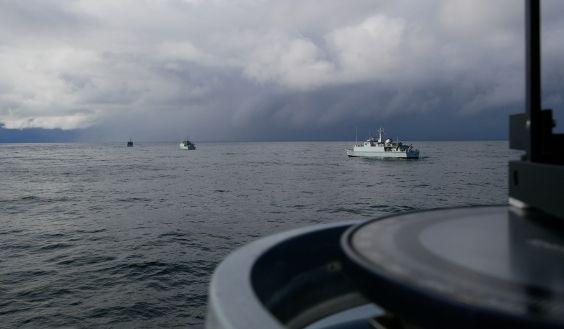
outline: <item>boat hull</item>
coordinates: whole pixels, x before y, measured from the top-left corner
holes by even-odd
[[[379,151],[375,150],[367,151],[358,151],[350,149],[346,149],[347,156],[352,157],[358,157],[375,158],[384,159],[388,158],[393,159],[419,159],[419,151]]]
[[[180,143],[179,146],[180,149],[183,150],[193,150],[197,149],[194,147],[196,146],[190,145],[187,146],[182,143]]]

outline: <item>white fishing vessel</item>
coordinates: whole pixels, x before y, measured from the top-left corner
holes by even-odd
[[[378,131],[379,135],[378,139],[371,137],[364,142],[355,144],[352,149],[346,149],[346,152],[349,157],[360,157],[383,158],[416,159],[419,159],[419,150],[414,149],[412,145],[406,145],[399,141],[393,141],[390,139],[384,139],[384,131],[381,127]]]
[[[186,139],[179,143],[179,148],[183,150],[195,150],[196,148],[195,144],[190,141]]]

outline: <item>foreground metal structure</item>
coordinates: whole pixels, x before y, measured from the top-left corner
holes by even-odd
[[[338,242],[343,232],[357,222],[344,223],[314,226],[279,234],[256,241],[238,250],[227,258],[215,271],[210,288],[207,322],[207,328],[302,328],[332,314],[369,303],[356,289],[352,283],[343,273],[343,255]]]
[[[410,329],[421,328],[564,328],[564,189],[564,135],[553,134],[552,111],[541,109],[541,71],[540,0],[526,0],[526,113],[510,116],[510,147],[526,151],[521,161],[514,161],[509,164],[509,206],[442,209],[396,215],[361,223],[350,222],[309,227],[264,238],[241,248],[225,259],[215,271],[211,283],[206,326],[210,329],[277,328],[349,328]]]
[[[525,32],[526,38],[526,112],[510,116],[510,148],[527,151],[521,161],[513,161],[509,163],[509,197],[516,205],[523,206],[535,207],[560,218],[564,218],[564,205],[562,201],[564,197],[564,134],[553,134],[554,122],[552,118],[552,110],[548,109],[542,110],[541,61],[542,57],[541,40],[541,9],[539,0],[526,0]]]

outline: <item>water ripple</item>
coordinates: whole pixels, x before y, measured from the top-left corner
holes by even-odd
[[[413,143],[425,151],[425,158],[419,161],[378,161],[347,158],[341,151],[351,143],[322,143],[248,143],[202,144],[195,153],[179,152],[176,143],[146,143],[127,150],[123,144],[26,144],[0,145],[2,191],[11,191],[0,195],[0,213],[3,221],[0,230],[0,315],[3,327],[171,327],[202,326],[210,275],[215,267],[229,252],[245,243],[271,233],[311,224],[354,219],[368,219],[387,214],[434,207],[500,203],[507,201],[506,163],[517,154],[509,150],[506,142],[483,142]],[[456,159],[447,155],[457,153]]]

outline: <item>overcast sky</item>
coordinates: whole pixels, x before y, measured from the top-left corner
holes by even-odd
[[[198,140],[283,139],[354,139],[354,126],[362,135],[381,126],[405,139],[455,139],[506,138],[507,113],[523,111],[524,72],[523,2],[514,0],[427,0],[423,1],[333,0],[75,0],[0,0],[0,126],[0,141],[34,136],[47,139],[57,135],[80,140],[124,140],[131,136],[137,140],[177,140],[185,136]],[[550,68],[545,71],[544,105],[562,110],[564,89],[564,3],[558,0],[544,1],[544,61]],[[63,129],[46,133],[40,129]]]

